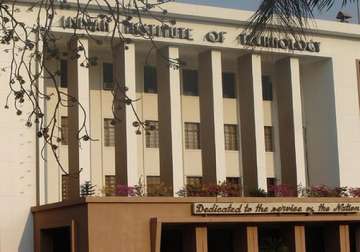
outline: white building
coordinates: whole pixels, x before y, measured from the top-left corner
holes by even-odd
[[[48,65],[54,72],[61,71],[58,81],[62,90],[78,97],[87,114],[87,124],[91,137],[98,141],[83,142],[78,154],[77,143],[66,137],[68,122],[82,119],[80,113],[69,114],[63,106],[57,119],[62,125],[57,134],[63,141],[58,151],[62,163],[66,168],[70,158],[70,166],[82,168],[80,182],[89,180],[97,187],[97,194],[101,194],[104,187],[114,182],[116,155],[119,172],[126,175],[122,179],[123,184],[134,185],[140,180],[149,185],[163,182],[174,187],[174,194],[187,183],[198,181],[209,182],[228,181],[241,183],[246,194],[257,188],[266,189],[269,184],[349,186],[360,187],[360,116],[359,112],[360,30],[356,25],[317,20],[317,31],[307,36],[307,41],[295,42],[280,36],[272,39],[265,37],[250,42],[242,31],[252,12],[176,3],[165,6],[170,16],[174,16],[178,23],[170,30],[163,31],[153,19],[145,17],[143,22],[154,37],[157,47],[153,49],[150,41],[135,35],[136,27],[125,29],[126,36],[132,39],[132,43],[111,48],[106,23],[92,34],[106,41],[101,46],[86,38],[80,40],[91,58],[96,56],[98,64],[88,68],[80,67],[81,59],[69,62],[68,46],[70,35],[69,20],[74,14],[73,10],[58,10],[54,30],[58,37],[64,59],[48,61]],[[0,110],[2,140],[0,144],[1,167],[0,175],[3,179],[0,188],[1,212],[0,231],[0,251],[30,251],[32,236],[30,208],[38,201],[42,204],[60,201],[67,192],[63,186],[66,177],[60,170],[49,149],[45,150],[46,162],[36,150],[42,146],[34,128],[24,128],[25,119],[14,115],[13,111]],[[128,105],[123,116],[122,136],[115,140],[112,109],[113,96],[111,92],[113,76],[121,78],[121,72],[130,98],[139,100],[133,104],[141,120],[156,127],[148,134],[137,135],[133,126],[135,116]],[[187,64],[179,69],[171,68],[163,56],[182,60]],[[45,92],[49,95],[54,92],[53,84],[45,79],[43,83]],[[44,104],[49,118],[54,108],[54,98]],[[9,65],[10,56],[1,50],[1,65]],[[1,101],[7,97],[8,85],[0,85]],[[32,14],[24,12],[24,19],[29,23]],[[8,83],[7,74],[1,74],[2,83]],[[120,142],[123,148],[114,149],[115,142]],[[114,74],[112,64],[118,67]]]

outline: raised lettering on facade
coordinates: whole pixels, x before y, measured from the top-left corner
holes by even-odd
[[[351,213],[360,213],[360,203],[195,203],[193,206],[193,215],[229,215],[264,214],[328,214]]]

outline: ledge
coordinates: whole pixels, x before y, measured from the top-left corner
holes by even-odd
[[[165,197],[122,197],[89,197],[63,201],[55,203],[32,207],[31,210],[34,213],[54,209],[72,207],[80,205],[95,204],[144,204],[181,204],[202,202],[203,203],[210,203],[215,202],[219,203],[223,202],[225,203],[229,202],[240,203],[273,203],[277,202],[280,203],[285,202],[290,203],[294,202],[295,203],[360,203],[360,198],[345,198],[337,197],[333,198],[327,197],[317,197],[319,198],[311,197],[307,198],[289,197],[187,197],[183,198]]]

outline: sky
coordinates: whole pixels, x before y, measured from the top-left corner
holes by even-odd
[[[176,2],[183,2],[207,5],[219,6],[229,8],[235,8],[247,10],[256,10],[258,6],[261,2],[261,0],[176,0]],[[354,23],[358,23],[357,16],[357,9],[355,3],[346,5],[343,9],[341,5],[342,0],[337,0],[337,4],[336,4],[328,11],[323,11],[323,13],[316,13],[316,17],[320,19],[332,20],[336,20],[335,18],[338,11],[342,10],[353,17],[350,22]]]

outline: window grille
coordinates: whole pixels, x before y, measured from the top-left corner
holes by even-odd
[[[274,151],[273,134],[273,127],[269,126],[265,126],[264,128],[265,136],[265,151],[268,152],[272,152]]]
[[[161,185],[160,176],[148,176],[146,177],[147,183],[147,192],[148,196],[153,196],[156,192],[160,185]]]
[[[146,148],[159,148],[159,122],[157,121],[146,121],[147,124],[149,128],[153,128],[150,130],[146,130]]]
[[[62,175],[62,200],[64,200],[69,199],[70,191],[69,193],[70,187],[70,177],[67,173],[67,175]]]
[[[108,196],[115,196],[116,194],[116,179],[115,175],[105,175],[105,195]]]
[[[226,182],[232,185],[238,185],[239,185],[239,187],[241,182],[240,177],[227,177],[226,180]]]
[[[185,145],[186,149],[200,149],[200,124],[198,123],[185,123]]]
[[[225,140],[225,150],[238,150],[238,144],[237,129],[237,125],[224,124]]]
[[[61,144],[64,145],[68,145],[68,117],[62,116],[61,119]]]
[[[105,118],[104,121],[104,145],[108,147],[113,146],[115,146],[115,128],[112,124],[113,119]]]
[[[186,176],[186,181],[187,185],[202,185],[202,177],[198,176],[188,176],[187,178]]]

